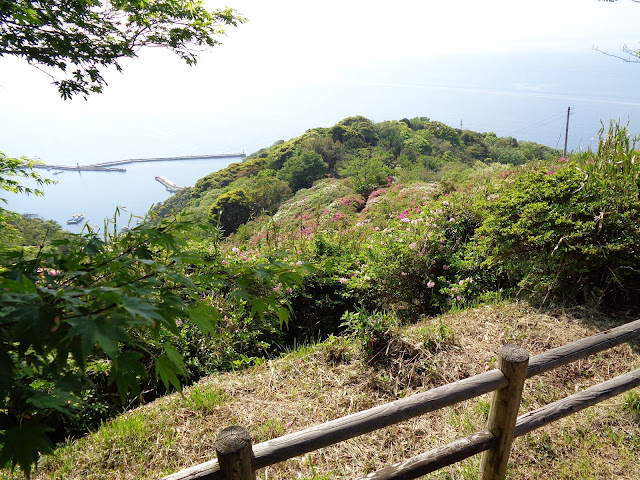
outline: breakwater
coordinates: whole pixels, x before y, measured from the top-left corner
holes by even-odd
[[[134,163],[165,161],[180,161],[185,160],[208,159],[231,158],[243,158],[247,155],[243,153],[216,154],[204,155],[176,156],[170,157],[155,157],[147,158],[127,159],[93,164],[92,166],[101,167],[109,167],[115,165],[122,165]]]
[[[75,164],[77,166],[63,165],[36,164],[32,167],[50,170],[56,170],[55,174],[64,171],[92,171],[115,172],[126,172],[125,168],[116,167],[114,166],[138,163],[168,161],[203,160],[209,159],[232,158],[242,158],[246,157],[245,152],[241,153],[216,154],[204,155],[177,156],[169,157],[156,157],[144,158],[126,159],[85,165]]]

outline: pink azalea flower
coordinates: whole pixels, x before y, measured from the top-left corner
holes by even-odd
[[[427,282],[427,287],[429,288],[433,288],[435,286],[435,282],[433,280],[429,280],[428,284]]]
[[[347,281],[347,279],[343,277],[340,277],[339,280],[340,283],[345,284]]]

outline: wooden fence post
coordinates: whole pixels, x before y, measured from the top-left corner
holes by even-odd
[[[485,451],[482,458],[481,467],[482,480],[504,480],[506,473],[506,469],[513,439],[524,382],[526,378],[529,355],[527,351],[515,345],[505,345],[500,350],[498,357],[498,367],[509,381],[509,385],[495,392],[492,398],[487,428],[498,440],[498,444],[496,448]]]
[[[246,428],[239,426],[232,426],[221,430],[217,435],[215,444],[217,456],[221,471],[223,472],[226,480],[255,480],[256,478],[252,465],[252,446],[250,434]]]

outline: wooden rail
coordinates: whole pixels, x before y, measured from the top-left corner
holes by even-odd
[[[640,385],[640,369],[615,378],[516,418],[523,384],[526,379],[627,342],[640,338],[640,320],[632,322],[548,351],[529,359],[528,353],[515,346],[506,346],[501,349],[498,359],[499,369],[487,372],[299,431],[251,446],[248,432],[241,427],[232,427],[233,438],[239,439],[235,447],[229,445],[230,429],[221,431],[216,441],[217,459],[165,476],[164,480],[206,479],[243,480],[255,479],[255,470],[430,412],[494,391],[487,429],[403,461],[390,465],[359,479],[413,479],[485,451],[482,462],[482,479],[503,479],[512,440],[559,419],[612,397]]]

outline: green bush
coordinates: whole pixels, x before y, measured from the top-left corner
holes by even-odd
[[[513,286],[540,297],[549,295],[568,301],[607,300],[612,301],[637,302],[640,283],[640,257],[637,250],[640,243],[640,203],[637,195],[620,194],[629,190],[632,179],[624,175],[612,175],[593,172],[586,183],[585,171],[576,164],[554,171],[532,171],[521,175],[487,200],[487,216],[475,236],[478,253],[468,252],[476,260],[483,258],[482,265],[495,271],[503,284]]]
[[[244,189],[237,188],[219,196],[211,206],[209,212],[209,217],[213,220],[218,221],[220,226],[224,231],[227,236],[236,231],[239,226],[249,220],[251,213],[251,201]]]
[[[283,165],[281,169],[278,173],[278,177],[287,182],[293,191],[311,187],[314,181],[319,179],[326,175],[329,166],[325,163],[320,155],[314,152],[298,149]]]

